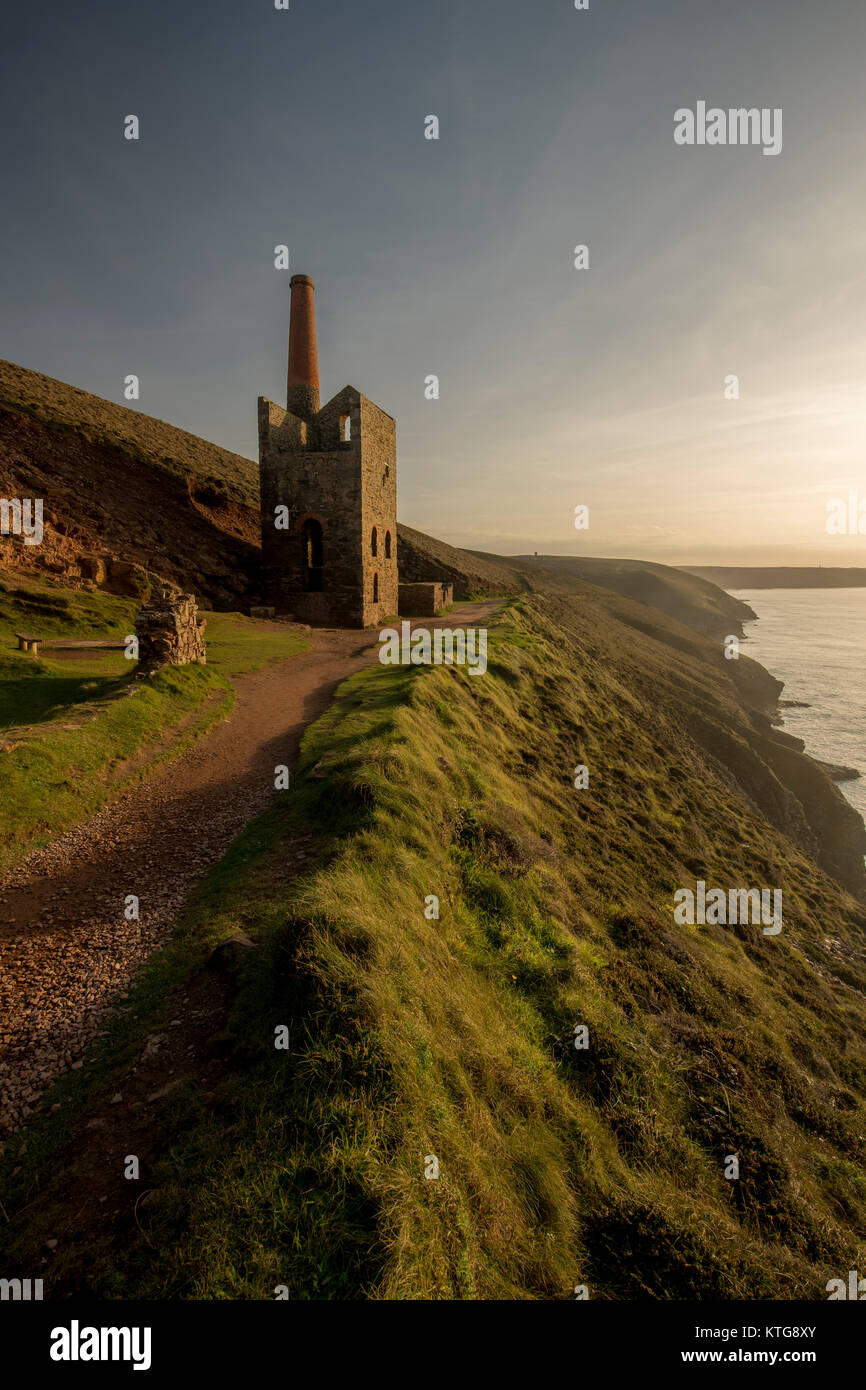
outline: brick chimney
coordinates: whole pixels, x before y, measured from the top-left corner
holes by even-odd
[[[320,401],[314,303],[314,285],[310,276],[294,275],[291,280],[291,302],[287,394],[287,408],[302,419],[309,419],[319,411]]]

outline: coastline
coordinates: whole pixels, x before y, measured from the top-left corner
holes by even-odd
[[[744,627],[745,646],[760,650],[760,657],[749,655],[778,685],[777,697],[770,717],[776,740],[799,753],[833,792],[824,801],[819,817],[827,833],[841,845],[854,846],[852,812],[858,826],[866,828],[866,793],[862,768],[857,765],[858,746],[851,736],[851,727],[860,711],[844,704],[852,685],[842,661],[837,669],[828,657],[829,671],[821,661],[820,646],[822,641],[833,658],[837,654],[831,624],[822,621],[824,605],[834,597],[826,588],[766,590],[757,595],[751,590],[732,590],[729,595],[749,604],[756,615],[754,623],[768,625],[751,634],[752,620]],[[806,659],[798,666],[796,684],[791,670],[801,650]],[[840,706],[847,714],[847,723],[840,720]],[[759,641],[759,632],[771,640]]]

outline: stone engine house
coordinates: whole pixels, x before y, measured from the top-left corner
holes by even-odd
[[[299,274],[291,279],[291,305],[286,409],[260,396],[258,410],[262,535],[262,585],[265,604],[312,625],[366,628],[398,613],[396,493],[396,421],[349,385],[320,407],[313,281]]]

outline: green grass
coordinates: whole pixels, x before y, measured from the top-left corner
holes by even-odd
[[[0,732],[16,726],[41,723],[82,702],[97,701],[117,693],[132,671],[122,652],[89,653],[86,657],[58,658],[17,651],[16,633],[21,631],[48,638],[80,640],[120,640],[131,632],[136,608],[134,601],[109,595],[81,593],[25,580],[0,582]]]
[[[55,1088],[61,1111],[32,1127],[26,1153],[6,1162],[7,1265],[25,1262],[49,1229],[63,1232],[55,1282],[116,1297],[269,1298],[280,1283],[296,1298],[569,1298],[585,1282],[593,1298],[823,1298],[826,1280],[863,1265],[866,1184],[852,1178],[863,1168],[866,1085],[864,910],[758,811],[756,805],[684,729],[697,699],[708,721],[749,723],[714,670],[619,626],[590,598],[574,604],[535,597],[511,605],[491,635],[489,675],[474,679],[459,668],[372,668],[344,683],[328,713],[307,731],[292,791],[247,830],[188,907],[173,943],[150,962],[112,1034],[92,1049],[93,1067]],[[212,1097],[189,1083],[155,1111],[148,1201],[119,1230],[79,1239],[62,1198],[76,1164],[76,1118],[116,1088],[143,1035],[168,1016],[214,943],[240,927],[260,943],[241,977],[227,1029],[215,1042],[224,1069]],[[772,942],[753,929],[676,927],[671,894],[698,874],[715,883],[784,885],[787,930]],[[296,835],[315,831],[318,848],[298,880],[290,868]],[[577,761],[591,767],[590,789],[576,793],[570,775]],[[740,1154],[741,1181],[724,1180],[725,1154]],[[274,1026],[290,1025],[290,1052],[273,1049]],[[589,1050],[573,1048],[574,1024],[589,1027]],[[755,784],[762,774],[755,758],[736,771]],[[424,1179],[425,1155],[439,1160],[439,1180]],[[439,920],[424,915],[429,894],[440,898]],[[826,936],[845,954],[844,983]]]
[[[59,716],[65,709],[87,701],[100,701],[116,693],[130,676],[130,668],[122,653],[110,652],[84,660],[56,661],[41,658],[37,661],[25,654],[18,655],[6,652],[0,655],[0,732],[22,725],[35,725]]]
[[[47,637],[75,637],[83,640],[120,639],[130,631],[138,605],[134,600],[99,592],[90,593],[70,590],[29,579],[8,577],[0,583],[0,646],[5,649],[19,630]]]
[[[208,665],[230,678],[252,671],[297,655],[308,649],[309,643],[301,634],[279,624],[265,626],[240,614],[207,613],[206,637]]]
[[[175,755],[191,738],[204,732],[215,720],[229,714],[235,694],[230,682],[215,671],[198,667],[167,668],[142,685],[119,690],[118,698],[68,706],[63,712],[63,722],[56,721],[0,751],[4,799],[0,853],[0,876],[25,854],[93,814],[127,780],[116,775],[118,765],[144,749],[153,748],[152,758],[135,773],[139,775],[150,769],[168,752]],[[167,738],[182,731],[182,738],[166,745]]]
[[[125,761],[141,751],[149,754],[135,776],[173,755],[231,711],[234,699],[233,679],[268,663],[294,657],[309,645],[298,633],[275,626],[268,630],[239,614],[207,614],[208,666],[167,669],[145,683],[134,681],[135,664],[114,651],[70,657],[48,651],[38,657],[15,650],[14,633],[20,631],[73,640],[120,639],[134,630],[135,602],[99,593],[88,594],[23,581],[0,584],[0,774],[3,780],[4,813],[0,847],[0,875],[26,853],[93,813],[124,781],[117,771]]]

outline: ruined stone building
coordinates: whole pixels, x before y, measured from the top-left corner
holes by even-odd
[[[205,628],[206,620],[198,615],[197,604],[193,594],[184,594],[173,585],[159,584],[154,587],[147,602],[135,618],[135,633],[139,640],[139,660],[138,675],[151,674],[165,665],[206,664]]]
[[[262,585],[265,604],[312,625],[368,627],[398,613],[395,421],[352,386],[346,386],[324,406],[320,406],[313,281],[305,275],[292,277],[287,394],[286,408],[260,397],[258,404],[262,533]]]

